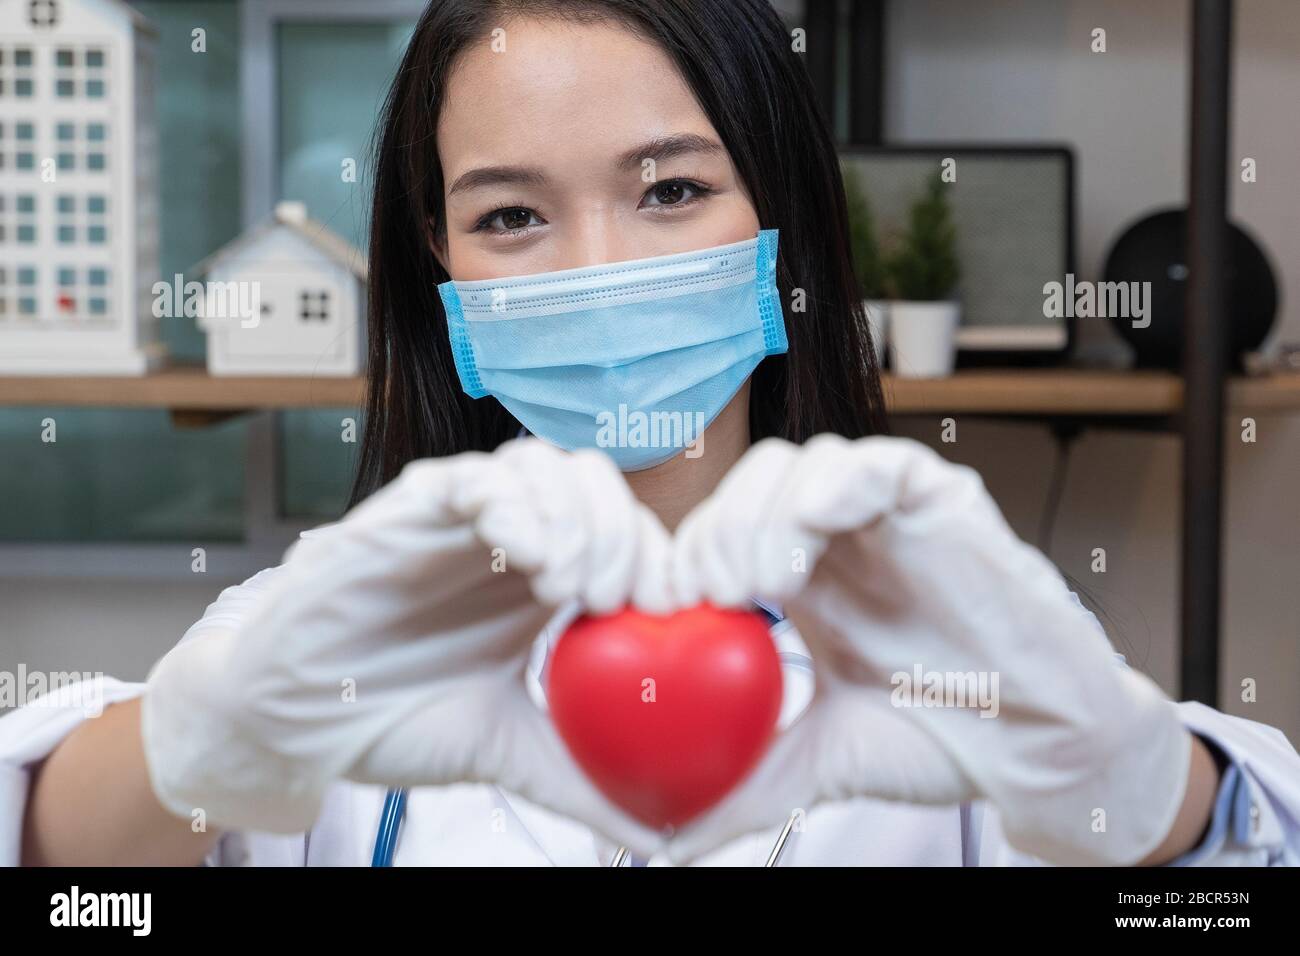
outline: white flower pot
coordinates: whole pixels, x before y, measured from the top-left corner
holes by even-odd
[[[943,377],[952,374],[955,360],[955,339],[960,317],[960,304],[952,301],[930,302],[894,301],[889,306],[889,335],[892,371],[902,378],[924,378]]]
[[[885,346],[886,346],[890,304],[888,300],[878,300],[868,299],[864,302],[873,350],[879,367],[883,368],[886,361]]]

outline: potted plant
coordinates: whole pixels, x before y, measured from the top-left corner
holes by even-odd
[[[874,215],[862,184],[859,170],[851,166],[844,166],[843,171],[853,266],[862,293],[873,349],[878,365],[883,366],[885,359],[885,337],[889,314],[885,283],[886,269],[876,231]]]
[[[889,338],[893,371],[903,377],[939,377],[952,373],[955,357],[955,337],[960,318],[960,304],[952,297],[960,275],[956,251],[956,237],[944,181],[937,171],[928,181],[924,193],[911,208],[908,227],[887,259],[887,284],[891,293]]]

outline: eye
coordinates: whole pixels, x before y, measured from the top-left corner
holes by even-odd
[[[525,207],[513,206],[499,208],[482,217],[477,224],[477,229],[486,229],[498,232],[517,232],[530,226],[543,224],[533,211]]]
[[[655,183],[646,193],[643,199],[643,205],[656,206],[676,206],[687,205],[705,195],[710,190],[701,184],[682,179],[672,179]]]

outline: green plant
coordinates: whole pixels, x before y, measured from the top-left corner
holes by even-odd
[[[852,166],[844,166],[843,171],[853,267],[865,299],[885,298],[885,266],[876,233],[873,213],[861,181],[860,171]]]
[[[961,274],[956,251],[956,237],[949,204],[945,191],[947,187],[937,171],[928,181],[924,193],[911,207],[909,226],[887,258],[887,284],[892,298],[910,301],[938,301],[947,299],[952,293]]]

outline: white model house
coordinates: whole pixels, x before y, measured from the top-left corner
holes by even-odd
[[[302,202],[280,202],[272,218],[224,246],[191,270],[194,276],[206,279],[198,322],[207,334],[207,364],[212,375],[359,375],[363,367],[366,264],[362,253],[322,224],[309,218]]]
[[[153,77],[155,34],[146,20],[120,0],[3,0],[0,4],[0,374],[142,374],[161,358],[150,290],[158,272],[157,138],[154,124]]]

